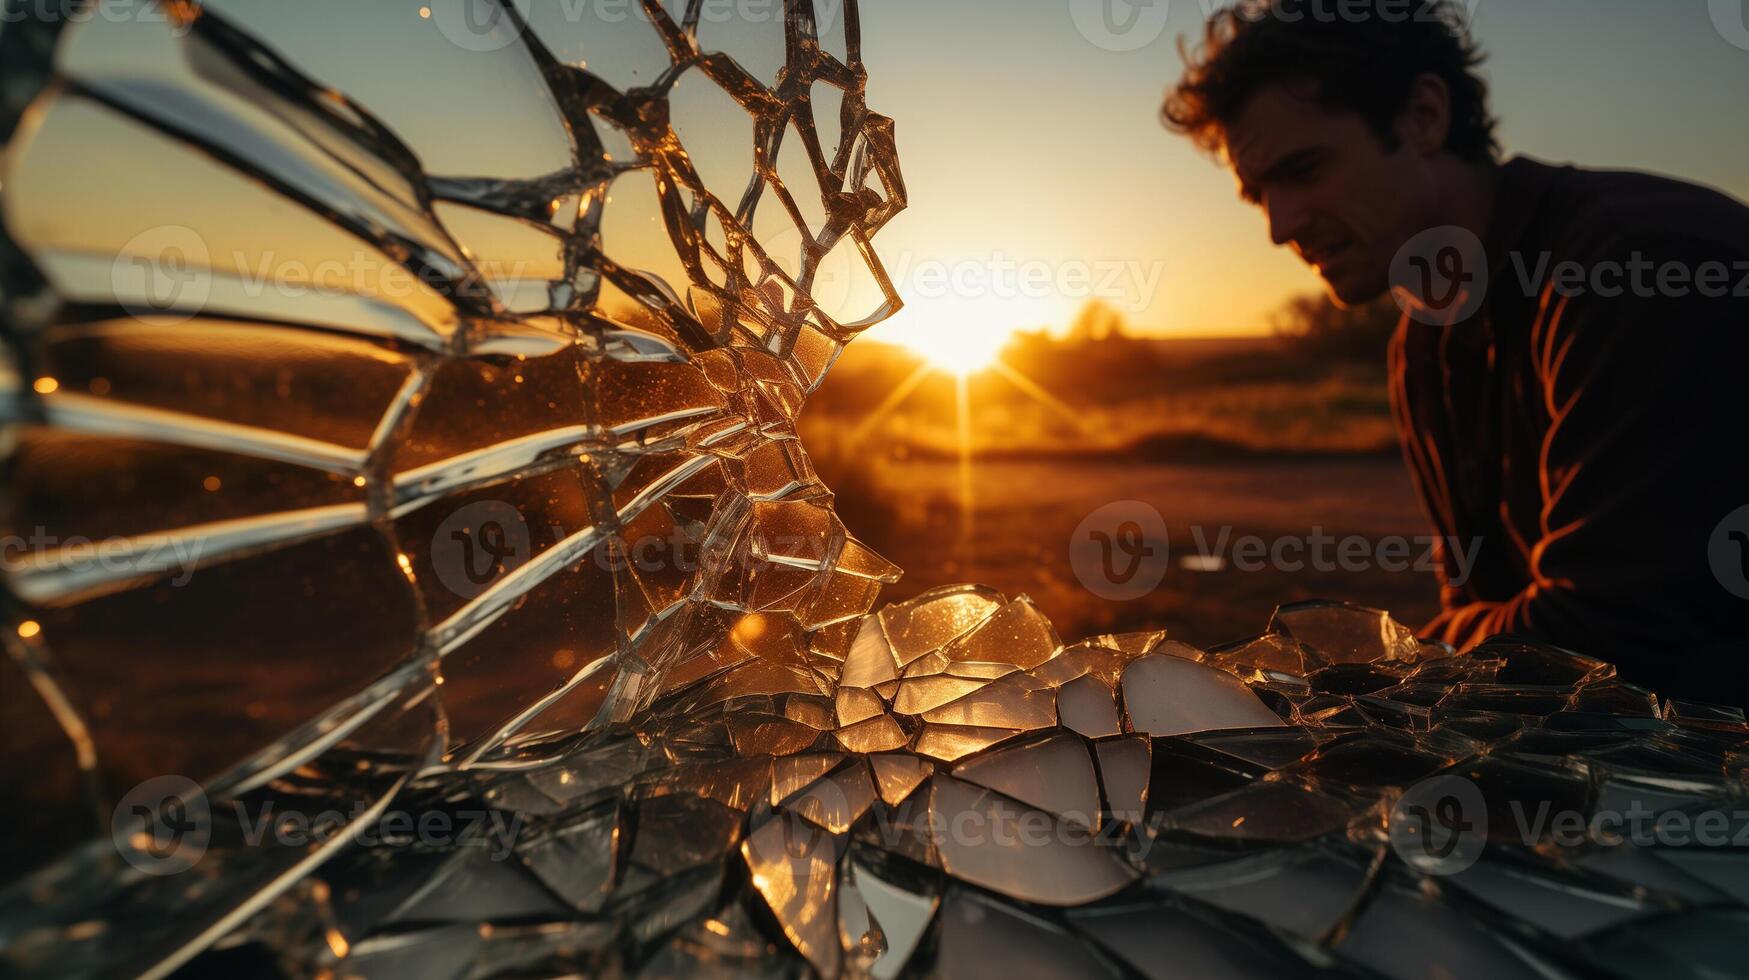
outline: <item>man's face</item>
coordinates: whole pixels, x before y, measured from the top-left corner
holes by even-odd
[[[1390,263],[1402,244],[1427,225],[1428,208],[1435,195],[1424,160],[1404,147],[1388,153],[1378,136],[1357,113],[1322,108],[1314,99],[1310,85],[1282,83],[1263,87],[1252,96],[1226,134],[1228,159],[1239,181],[1241,195],[1264,209],[1275,244],[1290,245],[1325,280],[1334,299],[1345,307],[1371,300],[1387,291]]]

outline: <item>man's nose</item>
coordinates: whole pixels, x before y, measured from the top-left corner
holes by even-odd
[[[1272,241],[1279,246],[1287,245],[1299,237],[1305,223],[1305,211],[1290,195],[1272,195],[1266,199],[1265,207]]]

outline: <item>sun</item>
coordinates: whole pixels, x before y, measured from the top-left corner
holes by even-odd
[[[1014,332],[1009,328],[963,323],[956,325],[945,325],[909,332],[898,342],[924,358],[934,368],[959,378],[966,377],[993,366],[1002,351],[1013,340]]]

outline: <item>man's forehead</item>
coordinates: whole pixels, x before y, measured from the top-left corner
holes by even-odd
[[[1305,86],[1278,83],[1262,87],[1247,100],[1226,130],[1222,155],[1241,182],[1254,179],[1284,157],[1319,142],[1327,130],[1328,113]]]

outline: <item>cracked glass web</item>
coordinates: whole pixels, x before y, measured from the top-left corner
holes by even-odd
[[[1749,912],[1744,847],[1566,845],[1514,832],[1515,814],[1736,813],[1749,789],[1749,727],[1740,711],[1657,699],[1586,657],[1503,639],[1459,658],[1376,611],[1325,602],[1283,607],[1260,636],[1205,651],[1147,632],[1065,644],[1032,601],[976,586],[947,587],[870,612],[896,570],[849,535],[795,437],[795,417],[846,341],[898,304],[871,238],[905,203],[891,121],[867,110],[856,5],[789,0],[761,22],[708,3],[611,5],[444,0],[423,8],[357,3],[166,2],[122,16],[56,17],[9,0],[0,29],[0,297],[8,529],[4,702],[8,888],[0,896],[0,961],[22,975],[165,974],[189,962],[226,975],[503,976],[585,974],[1278,976],[1301,974],[1551,976],[1595,971],[1731,973]],[[1402,839],[1405,807],[1430,777],[1474,790],[1452,869]]]

